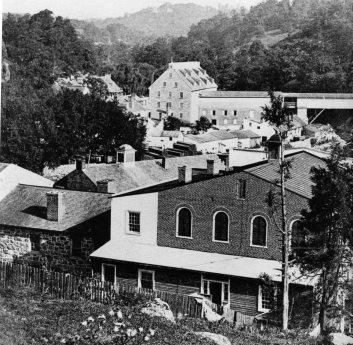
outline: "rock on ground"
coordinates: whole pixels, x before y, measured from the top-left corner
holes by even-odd
[[[353,338],[346,335],[342,333],[332,333],[329,335],[331,338],[331,344],[334,345],[346,345],[353,344]]]
[[[155,297],[154,301],[147,303],[147,305],[141,309],[141,312],[148,315],[153,316],[162,317],[172,322],[176,322],[173,314],[168,304],[160,299]]]
[[[209,332],[195,332],[195,334],[203,338],[206,338],[213,341],[215,344],[220,345],[231,345],[231,344],[230,340],[226,337],[222,335]]]

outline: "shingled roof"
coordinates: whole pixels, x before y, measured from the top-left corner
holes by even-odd
[[[322,167],[326,165],[323,160],[312,154],[305,152],[301,152],[285,158],[291,160],[291,165],[290,172],[291,178],[286,181],[285,185],[287,189],[307,198],[312,198],[312,187],[314,184],[311,180],[311,175],[310,171],[312,167]],[[262,165],[244,170],[254,176],[261,178],[270,182],[274,182],[279,179],[279,162],[274,160]]]
[[[218,160],[218,155],[214,154],[208,154],[203,155],[169,158],[167,159],[168,169],[163,168],[161,159],[140,161],[132,163],[102,164],[92,164],[88,165],[81,171],[95,184],[101,180],[115,180],[115,191],[118,193],[132,189],[156,184],[175,179],[178,177],[178,166],[188,166],[197,169],[206,169],[207,163],[207,159],[211,159]],[[75,165],[66,165],[55,169],[60,176],[60,170],[64,170],[68,174],[72,172],[76,169]],[[65,177],[61,180],[56,182],[55,186],[66,188],[65,183]],[[220,163],[220,168],[224,168],[224,164]],[[53,178],[53,171],[50,176]]]
[[[10,226],[14,226],[24,228],[31,228],[55,231],[63,231],[73,227],[91,219],[110,210],[111,203],[109,198],[110,194],[104,193],[100,193],[84,192],[25,185],[18,185],[15,189],[4,198],[0,203],[0,224]],[[60,221],[51,221],[46,218],[47,202],[47,198],[46,193],[55,191],[60,191],[63,195],[65,213]]]
[[[215,83],[214,79],[209,76],[205,70],[200,67],[200,62],[173,62],[169,64],[169,69],[175,70],[184,81],[192,90],[192,91],[208,89],[213,88],[217,88],[217,84]]]

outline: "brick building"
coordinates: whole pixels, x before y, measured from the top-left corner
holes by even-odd
[[[199,62],[171,62],[167,70],[149,87],[149,105],[151,109],[151,117],[160,120],[165,116],[172,115],[186,121],[193,123],[198,119],[198,97],[200,92],[205,90],[212,91],[217,91],[217,85],[204,69],[202,69]]]
[[[111,240],[91,255],[95,270],[101,273],[103,280],[184,294],[190,294],[196,292],[210,296],[213,302],[252,316],[268,311],[270,307],[270,295],[264,292],[260,277],[264,273],[270,276],[274,282],[281,282],[281,236],[276,224],[280,223],[279,213],[272,217],[266,200],[268,191],[280,189],[274,182],[278,177],[278,162],[274,160],[257,163],[247,169],[220,171],[214,160],[209,160],[202,174],[186,167],[179,167],[179,179],[170,182],[128,193],[122,193],[113,197],[112,202]],[[323,164],[322,160],[313,154],[299,151],[292,155],[292,178],[286,183],[287,193],[288,225],[292,233],[292,244],[302,241],[302,233],[299,221],[302,209],[306,208],[311,192],[310,167]],[[312,283],[308,280],[298,278],[291,288],[292,292]],[[294,268],[292,274],[297,276]]]
[[[110,204],[109,193],[94,193],[64,190],[46,187],[19,185],[0,201],[0,261],[14,261],[40,267],[44,266],[58,271],[91,274],[89,255],[96,249],[109,240],[110,218]]]

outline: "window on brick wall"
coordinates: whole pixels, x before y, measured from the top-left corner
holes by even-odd
[[[30,250],[33,251],[40,251],[41,238],[40,234],[31,234],[30,237]]]
[[[228,111],[226,110],[224,110],[223,113],[224,116],[227,116],[228,115]]]
[[[157,93],[157,97],[160,98],[161,96],[161,92],[159,90]]]
[[[174,85],[175,88],[179,87],[178,86],[178,82],[175,82]]]
[[[267,243],[267,222],[265,218],[261,216],[257,216],[253,218],[251,226],[251,245],[254,246],[266,247]]]
[[[183,94],[184,96],[183,92],[180,92],[180,99],[183,99]]]
[[[169,98],[172,98],[172,92],[169,92],[168,95]]]
[[[245,199],[246,195],[246,180],[244,179],[237,179],[235,182],[235,190],[236,198],[241,199]]]
[[[235,116],[237,115],[237,111],[235,109],[233,112],[234,117]]]
[[[167,83],[165,82],[163,82],[163,87],[166,87]]]
[[[161,107],[161,103],[159,102],[157,102],[157,107],[160,108]]]
[[[116,282],[116,266],[111,264],[102,264],[102,281],[104,281],[114,283]]]
[[[184,118],[183,117],[183,113],[180,113],[180,119]]]
[[[128,222],[128,226],[127,230],[129,233],[140,234],[140,213],[138,212],[129,211],[127,212]]]
[[[172,73],[169,73],[169,78],[172,78]]]
[[[192,216],[191,211],[187,208],[182,208],[177,211],[177,236],[180,237],[186,237],[191,238],[192,236]]]
[[[296,220],[292,222],[291,227],[291,248],[294,252],[299,249],[305,247],[306,243],[306,239],[305,230],[303,226],[303,224],[300,220]]]
[[[180,102],[180,108],[183,109],[184,105],[184,103],[182,102]]]
[[[215,116],[216,114],[216,110],[212,110],[212,115]]]
[[[78,257],[82,255],[82,239],[77,237],[73,237],[71,241],[71,255],[74,256],[78,256]]]
[[[227,242],[229,241],[229,219],[228,215],[224,212],[217,212],[214,216],[214,230],[213,239],[214,241]]]
[[[155,288],[155,271],[151,270],[138,269],[138,287],[144,289],[154,290]]]

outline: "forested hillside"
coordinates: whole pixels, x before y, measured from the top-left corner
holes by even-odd
[[[137,148],[141,147],[144,130],[139,122],[125,121],[124,113],[120,108],[114,110],[102,105],[102,111],[109,120],[108,111],[116,112],[117,124],[110,127],[118,130],[115,138],[108,129],[102,127],[100,133],[87,131],[79,125],[79,121],[90,121],[92,128],[97,125],[95,115],[86,109],[89,103],[94,110],[101,99],[91,100],[95,95],[85,97],[66,94],[57,97],[67,97],[67,102],[54,97],[50,88],[56,77],[80,71],[99,74],[111,73],[113,78],[126,93],[148,94],[148,87],[165,69],[170,61],[198,61],[217,82],[220,90],[265,90],[272,89],[297,92],[353,92],[353,0],[267,0],[247,12],[243,10],[227,14],[219,13],[192,26],[186,36],[152,38],[148,40],[144,34],[140,34],[141,41],[133,45],[126,43],[136,32],[113,22],[105,30],[109,31],[109,36],[92,24],[76,22],[76,30],[69,20],[52,16],[50,11],[42,11],[32,16],[8,15],[3,21],[4,56],[10,68],[11,79],[3,87],[2,98],[3,134],[2,160],[25,162],[38,172],[46,164],[58,164],[78,152],[111,150],[123,140]],[[118,133],[122,123],[131,124],[131,140]],[[63,124],[58,116],[60,109],[68,116],[69,123]],[[102,140],[99,133],[108,140],[106,145],[101,146]],[[350,114],[341,121],[351,123]],[[127,37],[121,39],[122,31]],[[62,147],[58,149],[57,140]],[[75,106],[75,102],[83,106]]]
[[[295,0],[291,2],[287,0],[268,0],[250,9],[249,14],[242,11],[229,14],[220,13],[213,17],[202,21],[192,26],[187,36],[174,38],[161,37],[151,44],[138,44],[132,47],[121,44],[105,51],[101,46],[99,54],[102,70],[111,72],[113,77],[124,89],[147,95],[147,88],[150,82],[159,76],[171,60],[176,61],[198,60],[218,84],[220,89],[229,90],[267,90],[269,87],[285,91],[316,92],[348,92],[352,90],[353,82],[352,62],[353,12],[353,0]]]
[[[99,62],[92,44],[79,38],[69,20],[58,17],[53,17],[51,11],[45,10],[34,15],[16,16],[9,15],[3,22],[4,57],[10,66],[10,79],[2,84],[1,121],[2,141],[0,161],[11,162],[40,173],[45,165],[53,166],[64,163],[77,154],[114,152],[117,146],[128,143],[141,152],[145,129],[142,121],[128,114],[114,102],[107,102],[102,95],[101,84],[99,94],[95,85],[89,85],[92,94],[84,95],[78,91],[65,91],[56,95],[52,91],[53,81],[60,75],[69,75],[78,71],[85,73],[97,73]]]

